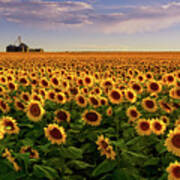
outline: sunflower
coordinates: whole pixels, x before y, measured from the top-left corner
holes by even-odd
[[[10,134],[18,134],[20,129],[19,128],[17,125],[17,124],[16,120],[9,116],[3,116],[0,120],[0,126],[2,126],[4,130],[5,133]]]
[[[153,75],[152,72],[147,72],[145,75],[148,80],[149,80],[153,79]]]
[[[47,93],[45,89],[46,88],[41,88],[40,90],[39,88],[39,93],[41,96],[42,97],[44,98],[42,99],[46,99],[47,97]]]
[[[109,108],[108,106],[108,109],[106,111],[107,116],[111,116],[113,112],[111,105]]]
[[[166,170],[168,173],[168,180],[180,180],[180,163],[176,161],[174,163],[170,163]]]
[[[29,81],[26,76],[23,76],[19,78],[19,83],[24,86],[28,86],[29,85]]]
[[[174,98],[176,99],[180,99],[180,88],[175,88],[174,91]]]
[[[103,89],[107,88],[108,88],[108,89],[113,87],[114,85],[114,83],[112,79],[110,78],[106,78],[108,79],[103,80],[101,84],[101,87],[105,88]]]
[[[109,91],[108,96],[109,99],[112,104],[118,104],[122,102],[123,100],[123,96],[120,90],[116,89],[113,89]]]
[[[61,127],[56,124],[49,124],[47,128],[44,128],[45,135],[49,141],[51,141],[52,144],[56,144],[55,143],[59,145],[60,144],[65,143],[66,139],[66,134],[63,127]]]
[[[6,91],[4,87],[2,86],[0,86],[0,96],[4,96]]]
[[[59,79],[55,76],[54,76],[50,78],[50,82],[53,87],[58,87],[60,84]]]
[[[170,130],[170,131],[167,138],[166,138],[165,142],[165,146],[166,146],[168,151],[171,152],[177,156],[180,157],[180,130],[178,129],[173,130],[175,131]]]
[[[9,91],[13,91],[17,90],[17,84],[14,83],[16,82],[8,82],[7,87]]]
[[[10,110],[10,108],[8,104],[6,103],[8,102],[3,101],[5,100],[0,99],[0,110],[4,113],[8,113]]]
[[[40,86],[44,88],[48,88],[49,86],[49,82],[46,78],[42,78],[40,81]]]
[[[161,116],[160,118],[166,125],[167,127],[169,125],[170,121],[170,119],[166,116]]]
[[[30,94],[27,92],[22,92],[20,96],[22,100],[24,100],[26,102],[30,101]]]
[[[163,100],[160,100],[159,103],[160,106],[162,110],[163,110],[167,113],[171,113],[174,109],[172,106]]]
[[[102,90],[98,87],[97,87],[93,89],[93,91],[95,94],[100,96],[102,94]]]
[[[68,122],[69,124],[70,120],[70,113],[67,111],[63,109],[58,109],[60,110],[56,110],[55,113],[55,119],[58,123],[63,122]]]
[[[100,102],[98,97],[93,95],[90,95],[89,99],[88,97],[88,102],[95,108],[99,107],[100,106]]]
[[[38,79],[34,77],[33,79],[32,77],[30,84],[34,87],[35,87],[39,84],[39,80]]]
[[[12,155],[10,151],[6,148],[4,154],[3,152],[2,157],[7,159],[12,163],[15,170],[15,171],[19,171],[21,169],[17,163],[16,162],[14,157],[12,157]]]
[[[24,111],[25,109],[25,105],[19,100],[15,100],[14,104],[16,109],[17,110]]]
[[[174,85],[176,81],[176,76],[175,78],[174,74],[170,73],[171,74],[167,74],[165,77],[167,85],[170,85],[168,86],[173,85]]]
[[[108,101],[106,97],[100,97],[100,103],[103,107],[104,106],[108,105]]]
[[[82,115],[82,119],[88,124],[93,126],[97,126],[100,125],[101,121],[102,118],[100,114],[94,110],[88,110],[90,111],[87,110],[86,109]]]
[[[69,83],[66,81],[61,81],[61,85],[64,90],[70,89],[69,88]]]
[[[101,151],[101,155],[106,155],[107,160],[108,159],[115,160],[116,153],[115,152],[113,149],[113,148],[110,144],[107,148]]]
[[[98,150],[105,150],[109,145],[109,139],[104,137],[103,135],[99,136],[98,137],[98,141],[97,139],[96,143],[98,146]]]
[[[49,90],[47,93],[47,99],[53,101],[57,100],[56,99],[56,92],[55,94],[54,90]]]
[[[4,85],[7,83],[7,78],[4,76],[0,76],[0,83]]]
[[[78,106],[82,107],[86,107],[87,106],[87,102],[86,98],[82,95],[77,95],[75,101],[76,99],[76,104],[77,102]]]
[[[137,94],[141,94],[143,91],[143,89],[141,85],[140,84],[140,83],[135,82],[131,84],[130,87],[135,91],[136,91]]]
[[[140,73],[140,74],[136,76],[136,78],[139,82],[143,83],[144,82],[146,78],[144,74]]]
[[[147,85],[148,92],[153,93],[157,93],[161,92],[162,88],[161,84],[159,83],[161,82],[155,81],[150,81]]]
[[[166,129],[166,125],[163,121],[156,119],[152,119],[151,122],[151,129],[154,134],[159,135],[164,134],[164,133]]]
[[[143,99],[141,104],[144,109],[149,112],[156,112],[157,110],[157,106],[156,101],[148,97]]]
[[[129,117],[130,121],[133,121],[139,118],[141,114],[139,112],[135,106],[131,106],[133,107],[129,107],[126,112],[126,115]]]
[[[94,80],[92,76],[86,75],[83,80],[83,82],[85,86],[92,87],[94,83],[93,80]]]
[[[43,105],[44,105],[44,101],[43,97],[39,94],[33,92],[31,95],[31,100],[38,101],[39,102]]]
[[[70,86],[69,91],[71,98],[73,98],[77,96],[79,92],[79,91],[78,87],[71,87]]]
[[[132,103],[136,102],[137,96],[136,97],[136,92],[134,90],[130,89],[126,90],[125,91],[125,96],[128,101]]]
[[[82,94],[86,94],[87,95],[89,91],[89,89],[85,87],[81,88],[80,90]]]
[[[37,122],[41,120],[45,112],[40,102],[32,100],[31,100],[28,105],[27,108],[27,114],[28,118],[32,121]]]
[[[77,81],[78,86],[83,86],[84,84],[82,77],[81,79],[80,77]]]
[[[39,158],[39,154],[38,151],[29,146],[25,146],[21,147],[20,153],[24,154],[25,153],[30,153],[30,158],[37,159]]]
[[[66,99],[67,99],[65,94],[63,92],[60,92],[56,93],[56,102],[61,104],[65,104],[66,103]]]
[[[141,119],[140,118],[137,122],[137,123],[136,127],[135,127],[138,134],[142,136],[146,135],[150,135],[151,133],[151,124],[149,120]]]

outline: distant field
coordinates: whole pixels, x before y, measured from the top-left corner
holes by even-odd
[[[148,52],[125,52],[117,53],[101,52],[83,53],[78,52],[74,53],[0,53],[0,180],[30,180],[34,179],[41,180],[115,180],[175,180],[180,177],[180,166],[177,162],[180,158],[180,53]]]

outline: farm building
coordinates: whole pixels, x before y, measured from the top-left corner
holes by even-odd
[[[42,48],[34,49],[28,47],[28,45],[25,45],[27,44],[21,42],[21,37],[19,36],[14,45],[12,45],[8,45],[6,48],[6,52],[43,52],[44,50]],[[15,45],[16,44],[18,43],[20,45]]]

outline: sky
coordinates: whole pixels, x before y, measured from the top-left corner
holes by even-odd
[[[5,47],[10,44],[14,44],[19,34],[22,38],[22,41],[26,43],[29,47],[36,48],[42,48],[46,51],[180,51],[180,1],[166,0],[67,0],[69,1],[61,0],[0,0],[0,51],[5,51]]]

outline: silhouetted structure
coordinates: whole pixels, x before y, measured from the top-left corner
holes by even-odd
[[[19,35],[17,39],[15,42],[15,44],[18,43],[19,45],[18,46],[14,45],[10,45],[6,47],[6,52],[44,52],[44,50],[40,48],[38,49],[30,49],[26,44],[21,42],[21,38]]]

